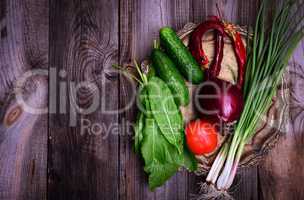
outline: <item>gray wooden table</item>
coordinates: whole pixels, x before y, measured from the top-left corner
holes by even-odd
[[[125,107],[135,95],[129,80],[111,70],[111,65],[115,63],[128,64],[135,58],[140,61],[149,55],[153,39],[157,38],[159,28],[167,25],[179,30],[187,22],[200,22],[209,15],[216,14],[216,2],[226,19],[242,25],[253,24],[259,4],[258,0],[98,0],[0,0],[0,120],[0,199],[7,200],[24,199],[28,200],[37,199],[79,199],[83,200],[118,199],[156,199],[188,199],[197,192],[198,184],[203,178],[181,171],[162,187],[153,192],[148,191],[147,178],[143,171],[142,161],[132,151],[132,132],[125,128],[128,121],[133,122],[136,115],[136,109],[134,105],[122,112],[110,112]],[[257,166],[241,171],[232,192],[234,197],[241,200],[258,199],[303,199],[304,157],[304,125],[304,95],[303,91],[304,77],[304,63],[303,59],[304,43],[302,43],[293,57],[289,69],[291,73],[291,91],[290,95],[291,121],[288,132],[284,134],[272,152]],[[95,111],[86,113],[86,108],[90,107],[96,94],[100,94],[100,103]],[[26,81],[21,82],[26,75]],[[27,103],[21,105],[22,100]]]

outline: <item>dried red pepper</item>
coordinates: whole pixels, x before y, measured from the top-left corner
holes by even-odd
[[[242,40],[242,38],[240,34],[233,25],[225,23],[224,22],[225,27],[225,31],[230,37],[233,42],[233,45],[237,60],[238,64],[238,77],[237,84],[238,88],[243,89],[245,70],[246,58],[247,54],[246,53],[246,49],[244,44]]]
[[[209,70],[211,75],[215,77],[219,75],[220,69],[221,68],[220,64],[223,57],[223,54],[221,50],[224,46],[224,42],[223,38],[227,35],[231,38],[236,56],[238,64],[238,77],[237,86],[240,90],[243,87],[245,71],[246,55],[246,49],[243,43],[241,36],[237,31],[234,25],[225,22],[220,20],[217,16],[211,16],[210,19],[202,23],[195,29],[190,38],[189,49],[192,54],[199,64],[205,66],[210,63],[202,47],[202,38],[205,33],[210,30],[215,30],[215,41],[216,39],[215,48],[215,56],[212,64]]]
[[[189,45],[189,49],[192,55],[193,55],[197,62],[203,66],[206,66],[209,62],[209,61],[202,47],[202,38],[205,33],[210,30],[215,30],[217,35],[216,37],[215,56],[214,60],[219,59],[223,58],[221,57],[223,56],[219,55],[220,52],[220,48],[223,48],[224,43],[223,38],[223,36],[225,33],[224,27],[220,20],[217,19],[219,18],[213,17],[213,18],[200,24],[194,31],[191,35]],[[215,71],[219,71],[218,66],[214,66],[214,72]],[[215,60],[214,63],[216,63]]]
[[[224,35],[219,32],[216,32],[215,35],[216,39],[215,44],[215,55],[213,61],[213,62],[210,66],[210,73],[213,77],[217,77],[219,75],[221,68],[221,63],[223,59],[223,55],[224,41]]]

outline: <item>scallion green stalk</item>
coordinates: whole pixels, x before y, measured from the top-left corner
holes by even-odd
[[[303,23],[304,18],[303,13],[303,5],[296,5],[295,1],[287,1],[280,5],[277,5],[270,26],[266,26],[266,19],[268,19],[268,11],[272,6],[269,1],[264,0],[261,5],[256,21],[253,40],[248,44],[249,48],[247,57],[246,76],[243,92],[245,103],[243,111],[231,139],[226,141],[216,158],[207,177],[207,181],[215,184],[218,189],[223,190],[227,190],[232,185],[241,156],[245,145],[254,135],[262,116],[264,116],[272,103],[272,100],[277,91],[277,87],[281,79],[283,73],[293,52],[304,36]]]

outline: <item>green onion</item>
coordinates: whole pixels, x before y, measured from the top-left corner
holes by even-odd
[[[270,26],[266,26],[266,20],[269,20],[268,14],[269,9],[273,6],[269,1],[264,0],[261,5],[256,21],[253,40],[248,44],[249,48],[247,57],[246,76],[243,92],[245,103],[244,109],[235,129],[235,133],[231,137],[221,148],[208,174],[206,181],[216,185],[217,189],[222,190],[227,190],[232,185],[241,156],[245,145],[254,135],[262,116],[264,116],[269,108],[276,93],[279,82],[293,52],[304,36],[303,23],[303,5],[298,5],[293,1],[287,1],[276,7]]]

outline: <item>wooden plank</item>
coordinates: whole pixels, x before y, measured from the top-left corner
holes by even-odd
[[[45,108],[48,104],[48,85],[46,75],[47,71],[40,70],[37,74],[21,81],[28,73],[24,73],[29,70],[47,68],[48,58],[48,1],[30,1],[12,0],[10,1],[0,0],[0,7],[0,102],[2,102],[0,110],[0,154],[2,155],[0,159],[0,199],[46,199],[47,145],[47,116],[45,112],[34,113],[32,109]],[[23,98],[24,104],[19,100]]]
[[[6,1],[5,0],[1,0],[0,3],[0,20],[3,20],[5,18],[6,14]]]
[[[244,199],[259,199],[259,179],[258,168],[257,166],[253,166],[247,169],[241,169],[239,172],[239,176],[240,180],[235,180],[238,189],[233,190],[237,187],[232,188],[233,192],[233,196],[237,199],[243,200]],[[234,11],[235,12],[236,12],[235,18],[231,18],[234,22],[241,25],[250,26],[254,26],[256,16],[259,6],[259,1],[254,0],[244,1],[238,0],[237,3],[238,5]]]
[[[219,10],[221,14],[226,20],[242,25],[251,25],[254,21],[256,15],[255,14],[257,10],[257,4],[255,0],[245,1],[239,0],[223,1],[225,0],[209,1],[205,1],[193,0],[193,20],[196,24],[206,19],[207,16],[214,15],[218,15],[216,4],[218,5]],[[251,167],[253,168],[239,170],[238,175],[231,189],[232,196],[236,199],[244,200],[245,199],[258,199],[258,190],[257,167]],[[246,15],[243,14],[246,13]]]
[[[25,104],[23,104],[14,97],[16,96],[11,96],[10,100],[5,104],[1,113],[0,136],[0,152],[2,156],[0,159],[0,181],[0,199],[46,199],[47,148],[47,114],[33,113],[33,109],[42,109],[47,108],[48,97],[47,90],[48,86],[46,77],[38,75],[27,79],[27,81],[17,90],[15,90],[17,96],[25,100]]]
[[[124,123],[119,132],[123,132],[120,142],[119,148],[120,152],[120,164],[119,168],[120,178],[120,188],[119,195],[120,199],[137,199],[141,197],[144,199],[144,196],[147,191],[145,182],[146,178],[142,168],[141,160],[136,156],[132,148],[133,136],[133,132],[132,128],[128,128],[126,122],[133,123],[135,120],[137,111],[134,105],[134,97],[136,92],[135,83],[127,77],[120,74],[119,95],[120,100],[119,107],[125,111],[119,115],[119,122],[120,124]],[[136,2],[132,0],[126,0],[124,1],[120,1],[119,20],[120,27],[119,38],[119,63],[122,65],[127,64],[132,64],[132,59],[135,59],[134,53],[136,41],[136,37],[133,36],[137,33],[135,23],[137,13]],[[133,107],[127,108],[130,103]]]
[[[122,65],[132,63],[132,59],[136,58],[140,61],[147,58],[151,51],[153,39],[157,39],[159,29],[163,26],[171,26],[176,29],[182,28],[182,26],[192,18],[191,1],[183,1],[179,0],[171,1],[161,1],[125,0],[120,2],[120,62]],[[188,185],[189,175],[184,171],[180,172],[169,180],[163,187],[157,189],[153,192],[149,191],[147,183],[147,177],[144,173],[143,168],[143,164],[139,157],[132,151],[132,139],[133,133],[131,130],[129,134],[122,134],[126,136],[120,138],[120,187],[120,197],[123,199],[189,199],[190,195],[190,191]],[[120,90],[120,107],[125,107],[134,97],[135,93],[133,85],[125,77],[121,77]],[[130,108],[120,115],[120,122],[129,121],[134,122],[137,113],[136,106]]]
[[[215,6],[216,2],[227,19],[242,24],[253,24],[257,4],[255,0],[245,1],[238,0],[228,1],[203,1],[194,0],[184,1],[180,0],[168,1],[118,0],[109,2],[93,0],[81,1],[51,1],[50,69],[50,103],[49,130],[50,134],[49,147],[49,199],[188,199],[196,190],[201,177],[192,176],[183,171],[174,176],[165,186],[150,193],[147,187],[147,178],[143,171],[141,161],[132,151],[132,132],[125,131],[126,121],[135,119],[136,111],[134,106],[123,113],[106,114],[103,109],[112,110],[125,107],[134,96],[134,91],[130,82],[125,78],[114,73],[110,69],[112,63],[130,63],[132,58],[136,57],[140,60],[149,55],[153,38],[157,38],[159,28],[167,24],[178,30],[188,21],[200,22],[210,14],[216,14]],[[1,104],[0,115],[0,153],[7,156],[0,157],[0,199],[46,199],[46,144],[47,115],[33,114],[21,107],[12,93],[17,80],[29,69],[46,68],[48,64],[48,1],[18,0],[6,1],[0,0],[0,100]],[[293,90],[291,94],[291,122],[289,130],[276,147],[260,166],[240,171],[240,175],[232,188],[234,197],[238,199],[302,199],[304,192],[301,186],[303,159],[303,94],[302,89],[304,66],[303,59],[304,45],[303,42],[294,56],[291,67],[292,74],[291,83]],[[48,84],[46,78],[40,75],[31,77],[20,91],[32,107],[45,107],[48,103]],[[100,105],[97,111],[87,114],[78,112],[72,103],[75,99],[75,95],[69,95],[77,85],[85,81],[92,86],[79,89],[76,97],[78,105],[85,108],[90,106],[99,91],[101,95]],[[109,128],[115,129],[117,123],[123,126],[118,128],[119,136],[115,130],[108,135]],[[100,124],[104,129],[99,132]]]
[[[119,148],[118,115],[116,111],[118,107],[118,76],[111,72],[111,65],[118,62],[118,1],[102,1],[94,0],[84,1],[57,0],[51,1],[50,10],[50,72],[54,71],[58,82],[54,79],[50,80],[50,105],[49,128],[50,135],[49,148],[49,160],[48,199],[118,199],[119,183]],[[83,110],[77,109],[76,103]],[[97,109],[93,109],[96,102]],[[92,108],[90,113],[88,108]]]
[[[242,2],[239,6],[243,8],[238,8],[238,1],[219,1],[215,2],[211,1],[193,1],[166,1],[154,2],[130,1],[121,1],[121,8],[120,23],[121,37],[120,58],[121,64],[130,63],[132,58],[136,55],[140,60],[146,57],[150,54],[152,40],[157,38],[159,28],[165,25],[169,25],[176,29],[180,29],[186,22],[193,21],[197,23],[202,21],[210,14],[216,15],[217,13],[215,4],[218,3],[221,10],[226,19],[236,22],[241,21],[243,24],[250,23],[251,25],[255,10],[252,5],[253,1],[246,3]],[[140,164],[134,157],[130,144],[126,145],[126,143],[130,143],[132,137],[130,136],[121,143],[121,165],[121,171],[123,179],[121,185],[123,187],[120,194],[135,198],[172,198],[187,199],[193,194],[197,192],[197,184],[203,179],[193,176],[186,179],[187,175],[182,173],[173,178],[163,187],[152,194],[137,184],[146,185],[147,180],[143,176]],[[238,199],[257,199],[257,168],[241,171],[241,173],[246,179],[241,179],[242,182],[241,187],[235,188],[234,196]],[[133,88],[121,81],[121,100],[122,106],[131,99],[134,94]],[[136,113],[134,108],[122,115],[120,119],[135,119]],[[249,9],[253,16],[245,18],[241,15]],[[172,183],[178,178],[177,186]],[[180,192],[176,191],[183,191],[186,193]],[[125,154],[122,152],[128,152]]]
[[[302,180],[304,176],[303,166],[304,162],[303,155],[304,136],[303,128],[304,115],[303,102],[304,66],[303,58],[304,54],[304,42],[302,42],[294,54],[293,58],[290,62],[289,68],[290,74],[290,85],[291,89],[289,106],[290,110],[290,124],[286,124],[287,130],[282,133],[282,137],[276,146],[266,158],[259,169],[261,186],[261,192],[264,199],[304,199],[304,190],[302,184]]]
[[[24,71],[28,70],[34,67],[37,68],[47,67],[48,45],[48,1],[44,0],[40,1],[33,1],[29,0],[25,1],[17,0],[9,1],[1,0],[1,11],[4,11],[0,20],[0,34],[1,32],[0,42],[1,46],[0,51],[0,71],[1,69],[0,77],[0,101],[4,101],[5,97],[13,87],[14,83],[18,77],[24,73]]]
[[[263,199],[304,199],[304,190],[302,184],[302,180],[304,175],[303,166],[304,162],[303,155],[304,136],[303,127],[304,114],[303,113],[303,100],[304,95],[303,90],[304,76],[304,63],[303,59],[304,55],[304,40],[298,47],[289,63],[288,69],[289,73],[289,77],[290,93],[288,105],[290,116],[290,121],[285,126],[285,130],[283,130],[282,135],[278,143],[266,158],[259,168],[260,189],[260,194]],[[302,9],[302,13],[295,17],[299,17],[303,16],[303,7]]]

